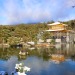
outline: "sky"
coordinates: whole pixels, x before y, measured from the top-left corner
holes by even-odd
[[[9,25],[15,24],[28,23],[32,23],[45,22],[52,21],[50,20],[57,21],[66,21],[70,20],[75,19],[75,7],[74,8],[71,6],[75,6],[75,2],[74,0],[0,0],[0,24],[2,25],[6,25],[10,24]]]

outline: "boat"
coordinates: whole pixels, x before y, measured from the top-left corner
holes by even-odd
[[[7,75],[9,74],[5,71],[0,71],[0,75]]]
[[[15,69],[16,70],[12,72],[12,75],[27,75],[26,72],[31,70],[30,69],[30,68],[26,66],[23,65],[23,63],[18,63],[20,64],[16,64]]]

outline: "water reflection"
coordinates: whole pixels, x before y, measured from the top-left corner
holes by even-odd
[[[27,48],[28,54],[29,55],[21,56],[20,57],[19,53],[21,49],[17,48],[19,49],[8,48],[4,49],[5,48],[1,49],[0,50],[0,70],[3,70],[9,72],[9,75],[10,75],[10,73],[14,70],[15,64],[20,62],[24,62],[25,65],[31,68],[31,71],[26,74],[29,75],[36,75],[34,74],[39,75],[51,75],[49,74],[54,75],[75,75],[75,55],[74,57],[75,53],[75,45],[73,44],[56,44],[55,47],[53,47],[43,48],[45,47],[41,48],[43,47],[36,48],[33,50],[28,50]],[[63,62],[59,64],[56,64],[52,62],[50,62],[51,58],[50,54],[51,55],[52,54],[62,54],[64,55],[66,60]]]
[[[24,56],[20,55],[19,54],[20,50],[23,50],[21,49],[17,48],[19,49],[11,48],[7,48],[3,49],[5,48],[1,49],[0,50],[0,59],[4,60],[8,60],[11,56],[17,56],[18,60],[22,60],[20,59],[24,60],[28,57],[32,56],[36,56],[42,58],[44,59],[42,60],[47,60],[51,57],[48,56],[51,54],[64,54],[66,58],[71,58],[75,59],[75,55],[74,57],[75,53],[75,45],[73,44],[56,44],[55,47],[51,47],[47,48],[43,47],[44,48],[40,47],[33,49],[35,50],[30,50],[26,49],[28,53],[29,54]]]

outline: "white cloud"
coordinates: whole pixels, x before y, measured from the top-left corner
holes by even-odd
[[[2,16],[6,17],[6,22],[7,24],[22,23],[35,22],[39,22],[43,21],[41,22],[45,21],[56,20],[61,20],[67,18],[71,17],[69,16],[74,16],[72,15],[70,14],[72,13],[73,15],[73,13],[75,10],[73,12],[71,6],[75,4],[75,1],[73,0],[65,0],[67,1],[63,0],[5,0],[4,4],[3,13],[1,14],[0,15],[4,15]]]

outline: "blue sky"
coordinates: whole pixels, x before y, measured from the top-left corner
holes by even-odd
[[[65,21],[75,19],[75,8],[73,8],[71,7],[75,5],[75,1],[73,0],[0,0],[0,24],[4,25],[8,24],[12,25],[11,24],[28,23],[42,22],[46,22],[51,20],[58,21]]]

